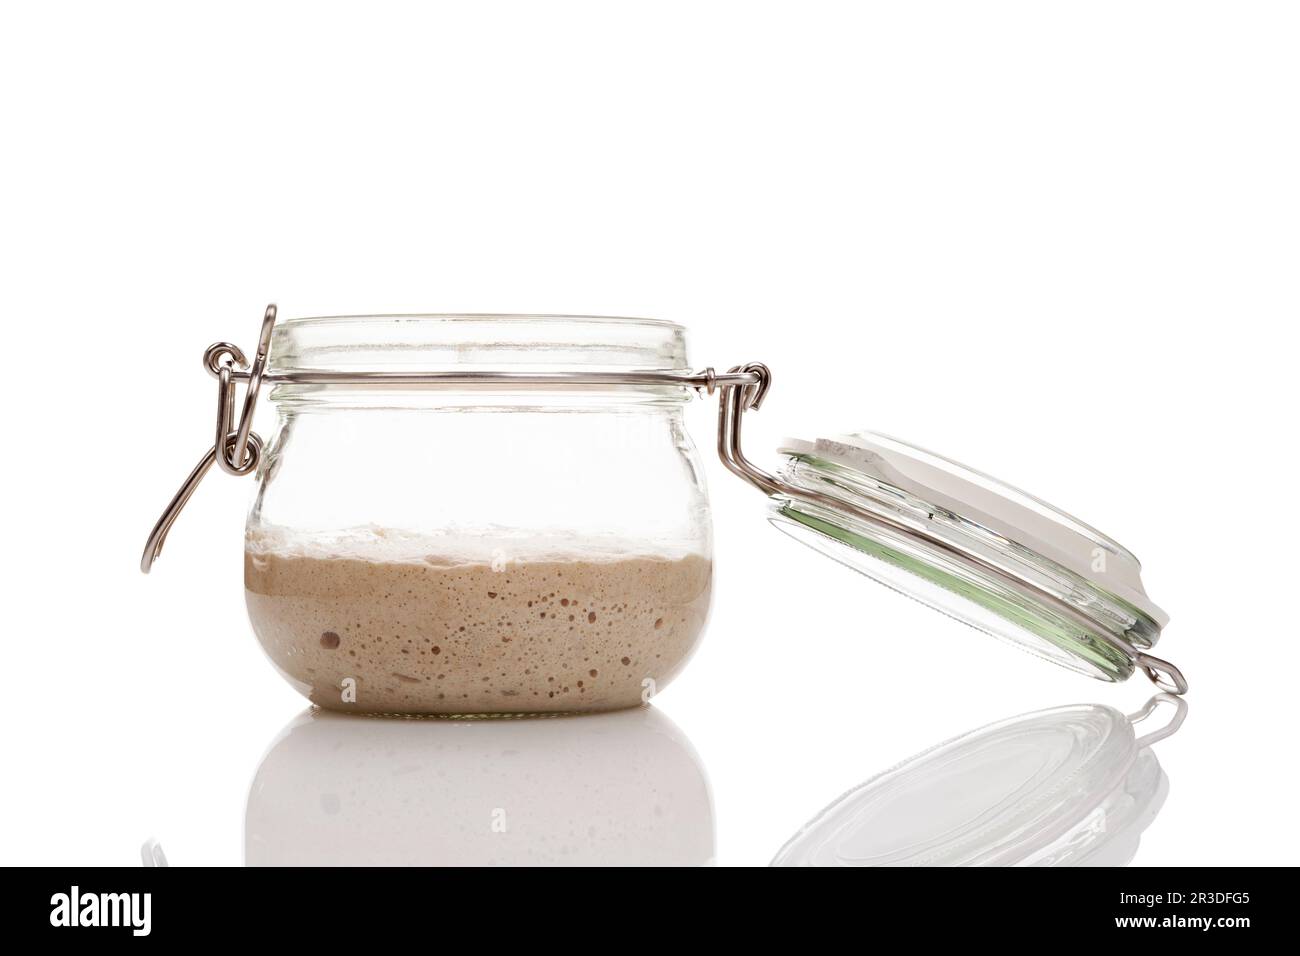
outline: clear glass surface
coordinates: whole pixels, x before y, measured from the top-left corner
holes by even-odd
[[[1105,680],[1124,681],[1136,670],[1131,649],[1151,648],[1168,618],[1144,593],[1138,562],[1127,549],[1063,512],[983,474],[886,436],[864,432],[812,442],[790,439],[781,450],[788,456],[782,475],[790,485],[845,504],[845,509],[778,496],[772,502],[771,519],[778,528],[846,565],[974,627],[1060,665]],[[854,509],[882,518],[885,524],[872,523],[854,514]]]
[[[711,523],[702,470],[681,415],[688,392],[679,388],[623,386],[386,387],[281,385],[272,394],[280,416],[260,469],[258,493],[248,519],[245,570],[248,607],[258,638],[276,666],[307,698],[324,707],[375,713],[522,713],[609,710],[641,704],[674,677],[695,646],[708,610],[711,578]],[[666,322],[602,318],[420,316],[292,320],[277,328],[271,359],[272,368],[359,369],[677,369],[686,367],[682,330]]]

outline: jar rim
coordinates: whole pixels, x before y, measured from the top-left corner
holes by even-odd
[[[660,327],[683,328],[677,323],[667,320],[638,316],[569,313],[447,312],[415,312],[411,313],[352,313],[295,317],[283,320],[276,327],[300,326],[309,324],[390,319],[436,320],[442,322],[475,321],[562,321],[580,323],[632,323]]]
[[[286,319],[274,327],[268,364],[273,371],[332,371],[355,372],[376,371],[501,370],[505,371],[546,370],[674,371],[688,369],[684,327],[666,320],[616,316],[506,313],[415,313],[399,314],[309,316]]]

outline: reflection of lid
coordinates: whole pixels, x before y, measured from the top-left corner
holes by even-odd
[[[781,477],[789,489],[819,496],[811,501],[778,491],[774,496],[773,522],[789,533],[862,572],[977,627],[1073,669],[1105,679],[1124,680],[1135,670],[1135,651],[1153,647],[1168,618],[1143,592],[1138,559],[1118,543],[1040,500],[947,459],[881,435],[861,432],[832,439],[788,440],[781,449],[788,459]]]
[[[1186,704],[1165,694],[1154,699],[1172,701],[1178,711],[1168,727],[1138,741],[1132,726],[1152,711],[1154,702],[1132,719],[1103,704],[1066,706],[1013,718],[958,737],[899,764],[844,795],[814,819],[779,852],[772,864],[782,866],[1092,865],[1128,861],[1136,849],[1138,836],[1159,809],[1168,784],[1148,744],[1174,731],[1185,716]]]
[[[1169,783],[1152,749],[1138,750],[1133,766],[1120,787],[1110,793],[1065,837],[1023,859],[1019,865],[1043,867],[1080,866],[1125,866],[1132,862],[1139,847],[1141,834],[1154,820],[1168,795]]]

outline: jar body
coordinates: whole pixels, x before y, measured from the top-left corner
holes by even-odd
[[[700,461],[684,427],[681,392],[616,389],[482,391],[348,389],[333,386],[278,388],[278,425],[259,469],[259,492],[248,519],[245,561],[246,604],[258,639],[279,671],[312,702],[330,709],[399,714],[510,714],[612,710],[639,704],[670,681],[689,657],[704,626],[711,590],[711,523]]]

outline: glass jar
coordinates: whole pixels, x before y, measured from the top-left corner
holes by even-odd
[[[683,424],[683,406],[691,391],[679,386],[444,386],[362,384],[279,384],[270,392],[279,417],[258,469],[259,487],[246,524],[245,582],[248,611],[259,640],[273,663],[293,686],[321,707],[376,713],[516,713],[612,710],[637,704],[673,679],[696,645],[710,604],[711,519],[700,460]],[[280,323],[271,340],[271,365],[284,374],[391,372],[407,369],[551,373],[689,370],[682,327],[668,322],[604,317],[427,315],[307,318]]]
[[[711,596],[711,526],[701,465],[684,427],[682,408],[692,393],[718,395],[717,452],[725,468],[766,495],[773,524],[831,557],[1024,650],[1099,679],[1119,682],[1141,672],[1169,694],[1185,694],[1188,682],[1176,666],[1151,654],[1169,618],[1146,594],[1134,553],[1070,515],[989,476],[907,443],[866,431],[784,442],[785,467],[771,474],[745,456],[741,436],[744,416],[765,402],[773,377],[762,363],[691,372],[681,326],[656,320],[565,316],[413,315],[294,319],[277,326],[274,305],[267,308],[253,363],[229,342],[210,345],[203,362],[218,382],[215,440],[164,510],[146,542],[140,568],[150,571],[177,517],[214,463],[232,475],[259,474],[259,490],[248,520],[245,567],[247,604],[257,635],[277,668],[303,693],[322,707],[371,713],[518,714],[612,710],[646,701],[678,672],[699,639]],[[263,384],[280,411],[275,433],[266,446],[250,425]],[[234,400],[239,383],[247,389],[237,422]]]

